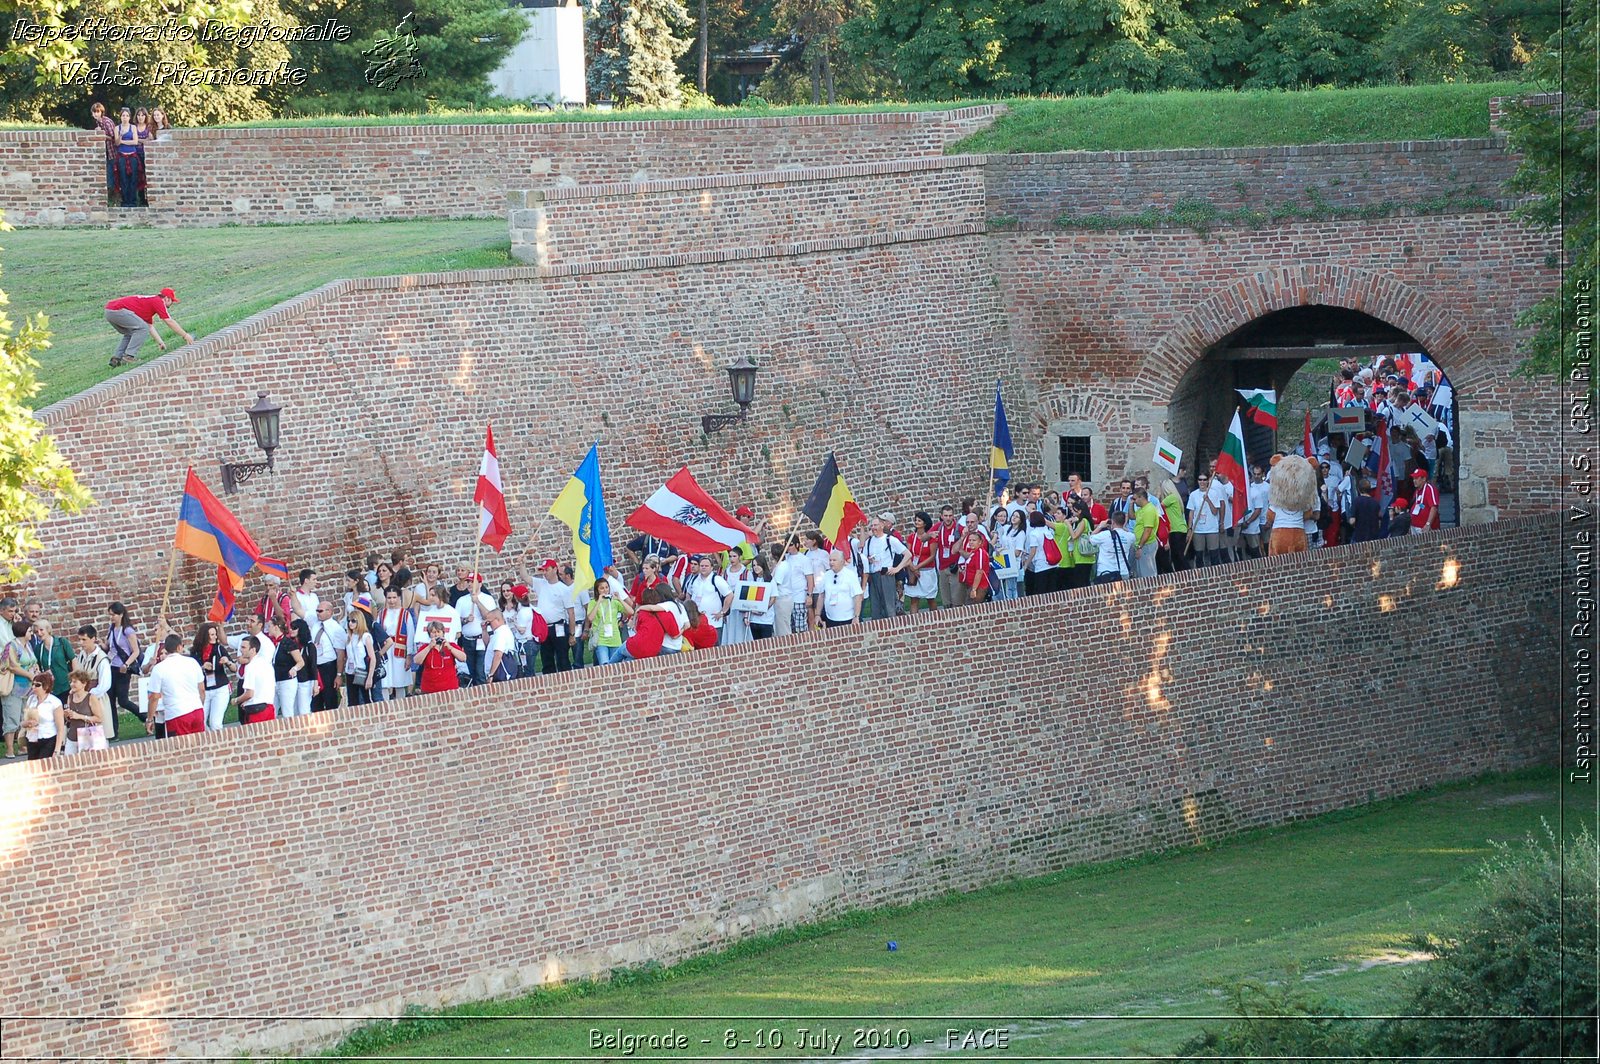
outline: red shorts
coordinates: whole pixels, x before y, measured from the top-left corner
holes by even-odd
[[[271,704],[262,704],[249,711],[242,707],[240,711],[239,719],[241,724],[250,724],[268,721],[275,719],[275,707]]]
[[[199,733],[205,731],[205,715],[203,707],[165,722],[167,737]]]

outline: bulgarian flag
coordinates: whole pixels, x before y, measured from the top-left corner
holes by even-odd
[[[1278,423],[1276,401],[1276,394],[1274,390],[1253,389],[1235,389],[1245,400],[1247,416],[1255,423],[1276,430]]]
[[[1214,467],[1214,477],[1232,483],[1234,494],[1233,512],[1236,517],[1245,511],[1248,496],[1246,482],[1246,456],[1243,433],[1239,412],[1235,410],[1227,435]]]

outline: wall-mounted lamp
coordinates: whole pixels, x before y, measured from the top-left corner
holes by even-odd
[[[746,419],[748,406],[753,400],[755,379],[757,367],[746,354],[727,368],[733,399],[739,407],[739,413],[735,415],[703,415],[702,420],[703,432],[708,435]]]
[[[221,463],[221,473],[224,492],[228,494],[236,493],[239,487],[261,472],[273,468],[273,453],[279,446],[280,413],[281,405],[271,401],[265,393],[258,393],[257,403],[246,410],[257,446],[266,453],[265,462],[225,462]]]

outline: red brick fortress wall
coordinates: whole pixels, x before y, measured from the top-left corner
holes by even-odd
[[[736,248],[751,256],[776,246],[803,242],[820,246],[869,239],[886,242],[983,231],[984,184],[983,157],[958,156],[783,171],[744,173],[640,183],[590,185],[509,193],[512,252],[519,260],[541,266],[638,260],[686,251],[701,253]]]
[[[1503,187],[1520,162],[1502,138],[1151,151],[1071,152],[987,156],[988,217],[1026,226],[1049,225],[1063,218],[1079,224],[1136,216],[1148,209],[1203,203],[1223,212],[1251,210],[1271,220],[1294,217],[1289,210],[1400,212],[1423,203],[1444,210],[1472,200],[1502,203],[1509,197]]]
[[[6,1054],[20,1056],[218,1055],[296,1047],[332,1037],[351,1020],[166,1020],[166,1016],[306,1017],[375,1014],[504,994],[625,962],[669,961],[770,927],[1094,860],[1201,842],[1479,773],[1539,763],[1555,757],[1559,552],[1526,547],[1553,541],[1562,518],[1548,515],[1230,567],[615,667],[596,698],[596,673],[570,673],[453,697],[433,697],[9,768],[0,773],[0,892],[23,925],[0,943],[0,999],[29,1014],[113,1018],[6,1022]],[[1328,672],[1306,665],[1340,654],[1365,662],[1362,687],[1384,697],[1330,699]],[[993,663],[1018,659],[1052,682],[1026,692],[995,687]],[[1415,663],[1450,660],[1449,677]]]
[[[153,224],[189,226],[421,218],[498,217],[506,211],[505,191],[543,186],[664,179],[711,174],[864,163],[940,155],[946,144],[988,123],[1001,108],[988,105],[940,111],[662,121],[562,122],[522,124],[195,129],[174,130],[170,140],[147,145],[149,210],[135,219]],[[102,140],[89,133],[0,131],[0,208],[13,226],[129,220],[134,214],[105,210]]]

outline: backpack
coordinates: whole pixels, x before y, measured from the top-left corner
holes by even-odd
[[[490,678],[491,682],[503,682],[516,679],[519,674],[519,661],[515,652],[502,654],[499,666]]]

